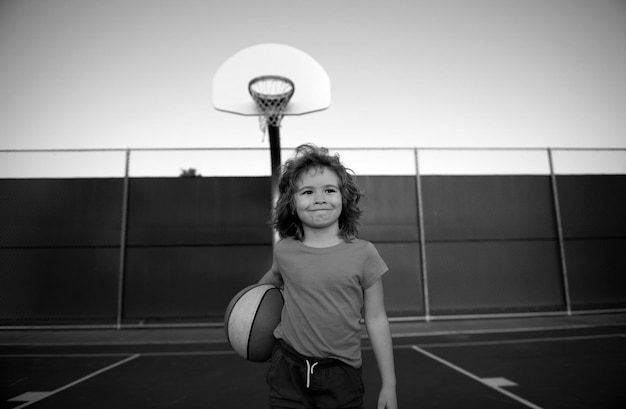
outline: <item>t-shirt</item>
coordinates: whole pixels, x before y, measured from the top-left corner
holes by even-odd
[[[278,338],[283,339],[302,355],[321,358],[335,358],[357,368],[361,366],[360,334],[361,330],[360,320],[363,313],[364,291],[376,282],[388,269],[373,244],[367,241],[357,239],[326,248],[315,248],[307,246],[295,239],[289,238],[279,241],[275,246],[272,270],[279,273],[283,279],[285,303],[282,312],[281,321],[273,334]]]

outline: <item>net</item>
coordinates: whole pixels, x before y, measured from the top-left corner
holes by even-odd
[[[249,84],[249,92],[255,102],[261,111],[260,122],[261,129],[265,131],[267,125],[280,126],[284,111],[291,98],[294,93],[295,89],[293,82],[287,78],[279,76],[260,76],[251,80]]]

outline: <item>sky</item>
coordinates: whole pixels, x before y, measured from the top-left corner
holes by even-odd
[[[281,130],[282,147],[292,147],[309,142],[328,147],[473,148],[626,148],[626,0],[316,0],[233,0],[225,1],[179,0],[0,0],[0,150],[26,149],[225,148],[267,149],[268,142],[259,129],[257,120],[214,110],[211,100],[213,75],[224,61],[239,50],[261,43],[278,43],[293,46],[309,54],[324,67],[331,79],[332,104],[326,111],[283,119]],[[0,155],[5,167],[28,167],[41,162],[36,155],[14,156]],[[245,163],[238,151],[232,151],[229,163]],[[388,165],[397,161],[388,156]]]

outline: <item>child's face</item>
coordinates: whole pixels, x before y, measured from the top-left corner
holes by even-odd
[[[338,220],[341,214],[342,208],[342,196],[339,187],[339,179],[335,172],[327,168],[313,168],[304,172],[297,183],[298,188],[294,196],[295,205],[297,214],[305,229],[310,228],[321,229],[330,227],[333,228],[338,228]]]

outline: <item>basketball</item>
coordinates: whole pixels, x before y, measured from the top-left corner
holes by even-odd
[[[265,284],[257,284],[245,288],[235,295],[227,307],[224,320],[224,325],[228,342],[236,353],[247,360],[254,362],[264,362],[270,359],[272,351],[276,341],[273,335],[274,330],[280,321],[284,300],[281,290],[273,285]]]

